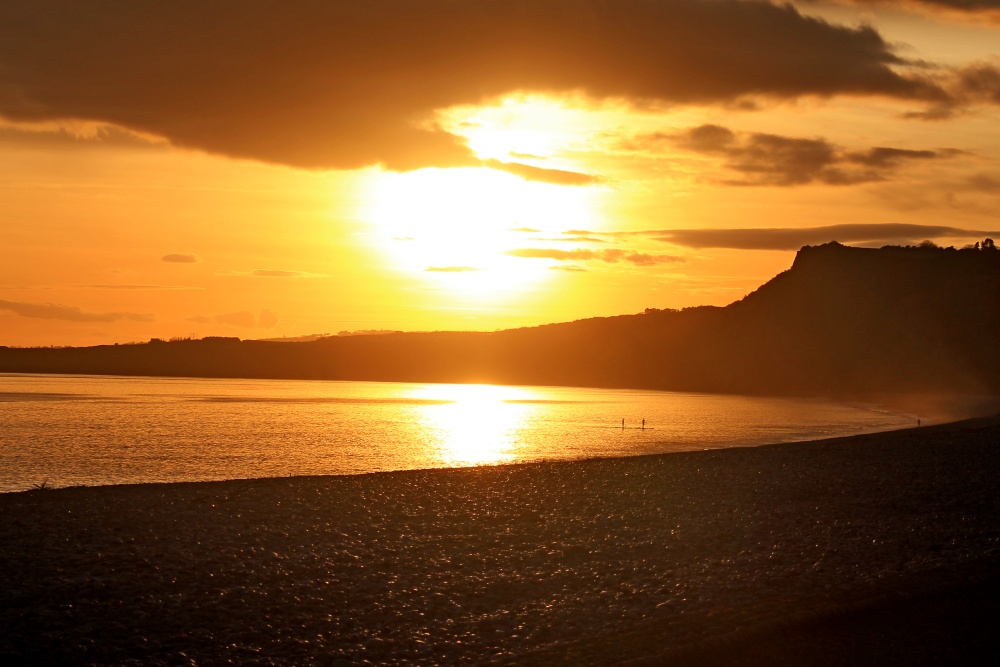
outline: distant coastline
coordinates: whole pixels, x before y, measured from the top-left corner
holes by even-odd
[[[218,337],[77,348],[0,348],[0,372],[395,381],[632,388],[718,393],[811,396],[846,399],[905,394],[1000,395],[1000,251],[927,247],[869,249],[830,244],[800,249],[792,268],[730,306],[689,308],[680,311],[647,309],[645,313],[494,332],[362,333],[358,335],[322,337],[303,342],[260,341]]]

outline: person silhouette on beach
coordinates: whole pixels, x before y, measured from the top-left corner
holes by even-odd
[[[625,428],[625,420],[623,417],[622,422],[622,430],[626,429]]]
[[[645,429],[645,425],[646,421],[643,417],[642,421],[642,425],[641,427],[643,431]]]

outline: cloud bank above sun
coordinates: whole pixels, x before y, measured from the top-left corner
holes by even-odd
[[[401,0],[338,2],[244,0],[238,3],[41,0],[0,6],[0,116],[18,122],[92,121],[165,138],[175,145],[226,155],[307,168],[351,169],[378,164],[392,170],[481,164],[462,139],[434,124],[434,111],[460,105],[478,104],[512,92],[573,93],[594,101],[615,100],[641,107],[692,104],[749,107],[761,102],[805,97],[876,96],[904,101],[914,114],[946,115],[969,103],[1000,103],[1000,79],[991,65],[979,63],[960,70],[935,69],[902,53],[870,26],[840,26],[804,15],[792,6],[740,1],[562,0]]]

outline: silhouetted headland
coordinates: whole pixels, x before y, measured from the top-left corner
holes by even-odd
[[[852,396],[888,393],[934,393],[997,394],[1000,387],[1000,252],[992,248],[955,250],[929,246],[870,249],[844,246],[834,242],[800,249],[791,267],[742,299],[725,307],[699,307],[676,310],[647,309],[644,313],[493,332],[439,332],[325,337],[306,342],[253,341],[219,337],[78,348],[0,348],[0,372],[11,372],[435,382],[470,382],[634,388],[755,394]]]

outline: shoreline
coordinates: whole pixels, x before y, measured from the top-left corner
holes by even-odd
[[[277,476],[247,477],[200,480],[132,482],[103,484],[49,485],[46,479],[25,489],[9,491],[0,491],[0,499],[6,495],[73,489],[107,489],[124,487],[206,485],[275,480],[300,480],[362,477],[366,476],[498,468],[515,468],[527,466],[569,464],[598,461],[610,461],[667,457],[700,453],[788,446],[807,446],[893,433],[921,432],[933,433],[942,430],[958,429],[994,423],[1000,425],[1000,397],[982,397],[978,404],[982,409],[961,410],[956,417],[944,416],[938,421],[933,417],[925,424],[803,440],[794,440],[734,446],[708,447],[664,452],[632,454],[616,456],[597,456],[569,459],[547,459],[493,463],[446,467],[412,468],[351,473],[313,474]],[[902,415],[907,415],[903,404],[890,407],[893,412]]]
[[[571,392],[569,402],[594,399],[594,403],[574,429],[563,429],[556,421],[519,424],[517,433],[473,432],[464,421],[439,427],[436,415],[400,415],[402,427],[397,427],[393,412],[384,422],[365,405],[360,418],[337,404],[329,408],[336,414],[338,435],[328,438],[331,446],[306,454],[293,437],[273,436],[286,432],[298,434],[297,424],[269,417],[262,426],[249,410],[231,409],[232,427],[205,433],[207,447],[188,434],[201,433],[201,421],[168,420],[166,430],[139,419],[130,424],[77,398],[111,397],[116,401],[121,390],[116,380],[109,385],[78,384],[60,377],[33,376],[27,381],[10,381],[0,393],[0,401],[13,400],[13,429],[0,440],[7,448],[0,460],[8,462],[0,480],[0,493],[23,491],[44,484],[49,488],[177,481],[223,481],[227,479],[343,474],[470,465],[498,463],[577,459],[802,441],[907,427],[922,418],[926,424],[979,412],[986,402],[1000,409],[1000,398],[919,396],[898,397],[890,407],[883,396],[826,397],[744,396],[642,391],[643,405],[629,406],[630,392],[617,390],[605,400],[625,402],[606,408],[599,389],[547,388]],[[248,389],[194,385],[192,389],[152,388],[152,393],[199,399],[195,415],[214,407],[215,394],[256,400],[265,397],[284,403],[286,394],[263,382]],[[307,387],[288,392],[288,402],[297,403],[301,395],[350,403],[355,390]],[[79,406],[117,435],[112,440],[95,436],[105,430],[81,428],[81,421],[58,416]],[[453,387],[444,393],[447,402],[461,403],[461,387]],[[125,403],[120,413],[147,409],[146,400]],[[54,422],[38,431],[26,430],[20,425],[47,420]],[[176,454],[192,459],[184,465],[161,465]],[[258,425],[272,435],[259,441],[249,436]],[[669,401],[656,402],[660,396],[687,406],[679,412],[671,410]],[[408,396],[415,389],[389,389],[388,395]],[[616,433],[622,414],[630,419],[629,428]],[[654,418],[649,429],[640,429],[639,416]],[[491,438],[482,457],[476,438]],[[556,405],[555,412],[567,417],[572,410]],[[74,445],[64,459],[60,442]],[[735,415],[718,407],[735,402]],[[500,421],[486,420],[490,430],[504,425]],[[424,449],[410,449],[410,442],[426,442]],[[503,414],[514,418],[515,408],[504,407]],[[754,413],[754,402],[759,400],[766,408]],[[715,410],[699,419],[697,410]],[[541,414],[544,406],[524,409]],[[53,418],[45,416],[50,408],[58,409]],[[339,454],[342,443],[354,446]],[[71,400],[64,412],[59,401]],[[413,434],[405,419],[417,425]],[[693,422],[684,422],[690,408]],[[433,389],[433,385],[422,385],[420,391]],[[208,424],[219,417],[208,414]],[[305,413],[303,423],[315,417]],[[541,399],[549,397],[540,387]],[[317,406],[317,415],[327,407]]]
[[[890,606],[903,595],[922,600],[944,581],[1000,580],[1000,446],[1000,418],[994,417],[815,441],[630,457],[329,476],[65,488],[0,494],[0,647],[0,657],[9,663],[119,664],[130,659],[153,664],[238,662],[262,664],[599,664],[653,661],[667,656],[682,664],[728,664],[732,649],[762,651],[775,636],[809,636],[809,622],[824,628],[839,618],[861,618],[882,595]]]

